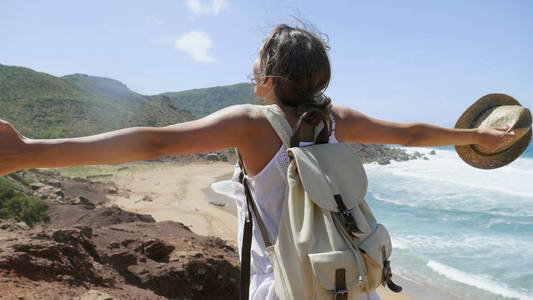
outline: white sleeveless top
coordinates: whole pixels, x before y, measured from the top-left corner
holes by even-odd
[[[251,192],[260,215],[268,232],[271,241],[275,242],[278,234],[278,227],[282,211],[285,190],[287,182],[287,171],[289,163],[289,158],[286,151],[286,147],[282,144],[278,151],[269,162],[259,173],[252,177],[246,176],[248,180]],[[249,299],[258,300],[262,300],[266,299],[271,300],[278,299],[275,294],[273,269],[270,263],[265,246],[262,239],[261,233],[254,217],[253,224],[253,236],[251,246],[251,257]],[[246,203],[246,199],[243,186],[239,183],[240,167],[236,163],[232,179],[233,194],[236,201],[238,220],[238,243],[239,255],[241,255],[242,243],[243,239],[242,232],[244,225],[247,212]],[[332,125],[332,133],[329,139],[328,143],[337,143],[335,136],[335,120],[331,115]],[[373,291],[369,300],[379,300],[379,296]],[[301,142],[300,147],[307,146],[313,144],[312,142]],[[360,298],[366,300],[366,296]]]

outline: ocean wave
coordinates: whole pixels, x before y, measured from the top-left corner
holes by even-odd
[[[423,283],[441,285],[459,295],[470,295],[469,299],[501,299],[505,297],[517,299],[533,299],[533,290],[531,286],[533,247],[532,227],[533,223],[533,158],[519,158],[510,165],[491,171],[475,169],[464,163],[453,150],[437,150],[435,155],[426,155],[430,160],[413,160],[406,162],[393,162],[387,166],[371,165],[365,166],[369,180],[367,200],[377,216],[387,225],[391,234],[394,251],[395,272],[404,273]],[[433,149],[423,149],[426,154]],[[451,266],[445,265],[437,261],[443,261]]]
[[[402,206],[415,207],[417,208],[421,206],[419,204],[411,203],[405,203],[404,201],[387,198],[380,196],[374,193],[372,195],[373,199],[374,198],[379,201],[380,201],[392,204],[399,206]]]
[[[399,249],[410,249],[415,252],[435,255],[439,253],[447,253],[451,251],[464,254],[469,256],[471,260],[483,258],[490,254],[495,257],[504,256],[511,258],[518,258],[522,257],[527,260],[529,257],[533,256],[533,252],[531,247],[533,240],[530,238],[496,235],[485,236],[473,233],[459,233],[455,232],[437,235],[431,234],[408,234],[396,232],[393,237],[392,241],[394,246],[398,246]]]
[[[489,279],[479,275],[467,273],[449,266],[440,263],[432,260],[427,263],[428,267],[434,271],[452,280],[475,287],[493,294],[505,297],[523,300],[533,300],[533,294],[523,292],[514,290],[502,283]]]
[[[499,208],[500,203],[495,203],[490,207],[488,201],[483,203],[468,203],[462,207],[457,206],[456,203],[441,203],[445,200],[439,199],[436,201],[416,201],[412,199],[393,199],[379,195],[378,193],[372,192],[369,194],[378,201],[391,204],[402,207],[406,207],[453,213],[468,213],[483,214],[488,216],[509,217],[533,217],[533,210],[530,212],[526,210],[519,210],[508,207],[508,211],[503,210],[501,206]],[[527,222],[510,220],[506,220],[507,224],[531,225],[533,222]],[[493,211],[498,207],[499,211]],[[432,199],[429,196],[428,199]]]
[[[421,179],[425,180],[442,182],[451,183],[457,185],[467,186],[473,188],[494,191],[510,195],[531,198],[533,198],[533,193],[529,192],[522,192],[507,188],[495,185],[487,184],[486,182],[482,183],[472,183],[472,181],[459,180],[453,179],[452,175],[457,175],[450,172],[449,177],[443,176],[443,174],[430,175],[418,173],[411,170],[408,171],[394,170],[391,173],[396,176],[400,176]],[[524,182],[524,186],[526,186],[527,182]]]
[[[518,220],[512,220],[501,218],[495,218],[497,219],[492,219],[488,221],[484,227],[488,229],[495,228],[499,226],[523,226],[527,228],[533,228],[533,221],[532,219],[526,220],[528,221]]]
[[[462,186],[478,190],[484,190],[502,193],[508,195],[526,197],[533,200],[533,187],[531,183],[533,172],[533,158],[520,158],[511,164],[494,170],[482,170],[471,167],[462,161],[454,151],[446,150],[437,150],[437,155],[426,155],[431,159],[427,160],[412,160],[405,162],[393,162],[388,166],[368,165],[365,167],[370,174],[385,175],[392,175],[399,178],[410,178],[423,180],[432,183],[439,182],[449,184],[456,186]],[[433,150],[429,148],[415,149],[409,151],[421,151],[425,153]]]
[[[405,250],[409,249],[409,245],[406,241],[393,238],[391,240],[393,248]]]

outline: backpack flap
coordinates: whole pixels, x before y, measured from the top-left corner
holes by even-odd
[[[294,147],[288,150],[289,155],[295,159],[299,175],[306,191],[315,204],[322,208],[333,212],[342,213],[341,208],[351,212],[359,230],[366,234],[370,234],[371,229],[358,205],[364,205],[364,199],[367,189],[367,178],[362,164],[359,158],[350,145],[343,143],[336,143],[332,144],[318,144],[300,148]],[[339,206],[335,198],[340,196],[344,204],[345,208]]]

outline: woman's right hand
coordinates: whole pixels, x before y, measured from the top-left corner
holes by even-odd
[[[21,134],[8,122],[0,119],[0,176],[9,174],[24,168],[22,165],[24,161],[24,151],[26,144],[26,138]]]

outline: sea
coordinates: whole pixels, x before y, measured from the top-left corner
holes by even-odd
[[[422,148],[402,148],[408,152],[418,151],[425,154],[428,160],[420,159],[381,165],[374,163],[365,165],[368,181],[366,200],[378,220],[386,226],[391,236],[393,247],[391,262],[393,273],[417,284],[445,293],[452,298],[476,300],[510,299],[533,300],[533,148],[531,144],[522,155],[509,165],[493,170],[484,170],[473,168],[462,161],[452,147]],[[220,182],[212,185],[213,190],[223,193],[226,186]]]
[[[392,239],[393,251],[391,262],[393,272],[420,284],[440,290],[461,299],[485,300],[500,299],[533,300],[533,149],[531,145],[520,157],[509,165],[493,170],[482,170],[471,167],[462,161],[452,147],[432,148],[403,148],[409,152],[416,151],[425,153],[428,160],[421,159],[404,162],[393,162],[389,165],[367,164],[365,168],[368,178],[368,188],[366,199],[378,220],[388,228]]]

